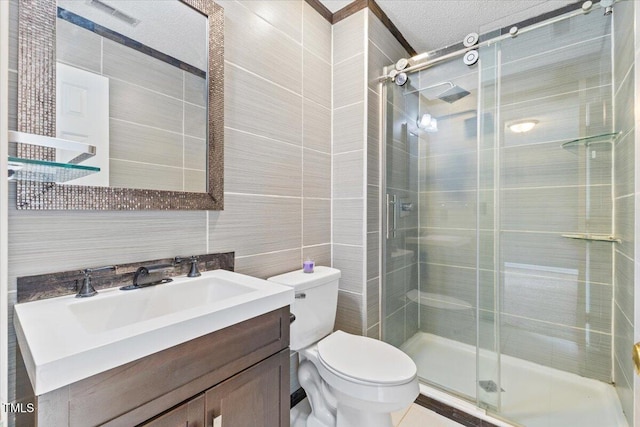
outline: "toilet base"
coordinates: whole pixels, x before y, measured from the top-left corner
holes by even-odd
[[[374,427],[389,427],[393,425],[390,414],[369,414],[372,416],[364,416],[361,414],[351,414],[347,407],[342,409],[338,408],[335,426],[346,427],[350,427],[354,426],[359,427],[363,425]],[[290,423],[291,427],[310,427],[315,424],[317,426],[317,420],[312,420],[309,424],[307,423],[311,410],[310,404],[307,397],[291,410],[291,414]],[[324,424],[319,424],[323,427],[327,426]]]
[[[371,427],[392,427],[391,414],[387,413],[363,412],[350,407],[346,407],[339,405],[337,412],[337,420],[336,427],[360,427],[364,426]]]
[[[311,408],[311,412],[306,420],[306,427],[336,427],[336,402],[334,397],[321,378],[316,368],[310,360],[304,360],[300,362],[298,370],[298,380],[305,391]]]
[[[345,395],[336,389],[332,389],[322,378],[314,364],[308,358],[300,362],[298,373],[299,382],[306,392],[311,411],[306,420],[298,419],[295,427],[302,425],[309,427],[392,427],[391,413],[384,410],[391,410],[402,409],[397,403],[377,404],[375,410],[364,410],[357,404],[352,396]],[[409,399],[407,404],[413,400]]]

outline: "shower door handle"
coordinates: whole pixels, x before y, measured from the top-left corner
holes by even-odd
[[[387,194],[386,197],[387,212],[386,219],[386,238],[388,239],[397,237],[396,236],[398,213],[397,205],[398,203],[397,195],[393,195]]]

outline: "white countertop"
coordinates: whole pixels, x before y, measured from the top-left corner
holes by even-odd
[[[122,291],[117,288],[102,290],[95,296],[87,298],[77,298],[73,295],[23,303],[15,305],[14,324],[27,371],[37,396],[99,373],[285,306],[293,304],[294,293],[292,288],[226,270],[215,270],[202,273],[198,278],[176,277],[173,282],[129,291]]]

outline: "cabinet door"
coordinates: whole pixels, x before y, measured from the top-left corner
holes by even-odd
[[[193,399],[141,425],[145,427],[204,427],[205,405],[205,398],[203,394]]]
[[[289,350],[287,349],[272,356],[212,388],[205,393],[206,401],[206,427],[289,427]]]

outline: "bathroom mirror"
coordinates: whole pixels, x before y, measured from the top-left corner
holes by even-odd
[[[96,155],[88,160],[86,166],[99,166],[101,172],[66,183],[59,183],[18,181],[17,202],[19,209],[98,209],[102,210],[171,209],[222,210],[223,204],[223,9],[209,0],[167,0],[162,2],[97,0],[78,1],[62,0],[20,1],[19,16],[19,35],[18,131],[80,141],[96,146]],[[31,159],[61,161],[51,149],[18,143],[18,156]],[[78,125],[76,113],[85,103],[102,112],[98,116]],[[97,87],[98,96],[78,95],[78,81],[83,87]]]

